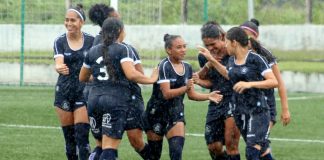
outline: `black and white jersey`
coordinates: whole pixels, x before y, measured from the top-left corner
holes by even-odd
[[[123,42],[121,43],[124,44],[128,49],[133,56],[134,64],[135,65],[141,63],[141,60],[137,51],[134,47],[130,45]],[[132,91],[136,98],[137,98],[143,101],[142,95],[141,94],[141,90],[140,86],[136,83],[134,82],[130,82],[130,87]],[[102,31],[100,31],[98,35],[95,38],[93,44],[93,46],[95,46],[102,43]]]
[[[163,97],[162,90],[161,92],[160,85],[162,83],[170,83],[170,89],[174,89],[186,86],[188,80],[192,78],[192,69],[191,65],[185,62],[182,62],[183,67],[185,71],[181,74],[177,73],[174,68],[169,58],[164,58],[159,64],[159,78],[157,82],[153,84],[153,90],[150,101],[154,103],[158,102],[160,104],[164,106],[172,106],[183,105],[183,100],[185,93],[179,96],[171,98],[173,99],[165,100]]]
[[[141,89],[139,85],[135,82],[131,82],[130,85],[130,87],[132,91],[136,98],[142,101],[143,101],[143,98],[141,94]],[[124,44],[128,47],[133,56],[134,64],[134,66],[138,64],[141,64],[141,60],[137,51],[134,47],[128,44],[124,43],[122,44]]]
[[[254,81],[260,81],[264,80],[264,74],[271,71],[271,70],[267,62],[259,55],[251,51],[249,51],[246,57],[244,64],[237,65],[235,62],[236,61],[234,56],[230,57],[227,65],[228,75],[233,85],[241,81],[249,82]],[[234,108],[236,113],[247,114],[251,113],[256,110],[261,109],[268,109],[268,105],[266,103],[263,89],[253,88],[245,89],[244,93],[240,94],[235,92],[233,94],[234,105],[235,104]]]
[[[113,95],[119,98],[115,100],[121,103],[123,102],[125,103],[131,98],[130,81],[126,77],[123,71],[121,64],[124,62],[129,61],[134,62],[133,55],[130,50],[128,46],[122,43],[114,43],[107,47],[109,48],[104,48],[103,44],[100,44],[93,47],[91,49],[85,58],[83,66],[90,69],[93,77],[93,85],[94,87],[91,94],[96,94],[100,95],[104,94]],[[105,64],[103,54],[103,49],[107,49],[107,55],[110,60],[106,62],[112,67],[113,71],[107,72],[107,64]]]
[[[64,57],[64,62],[67,66],[69,69],[69,73],[70,74],[66,75],[59,74],[58,80],[57,82],[57,86],[61,86],[59,90],[64,91],[63,95],[72,94],[77,91],[82,90],[83,90],[84,86],[84,85],[79,82],[79,75],[82,65],[84,58],[88,51],[91,47],[94,39],[94,37],[86,33],[82,32],[83,38],[83,44],[81,48],[77,50],[74,50],[70,48],[67,38],[67,34],[66,33],[57,38],[54,43],[54,58],[60,57]]]

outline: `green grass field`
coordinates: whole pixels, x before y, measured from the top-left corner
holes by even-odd
[[[22,87],[0,86],[0,152],[0,160],[15,160],[19,159],[34,160],[60,160],[65,159],[64,150],[64,141],[62,132],[59,128],[59,123],[52,105],[54,96],[54,87]],[[274,155],[278,160],[322,160],[324,156],[324,130],[323,126],[324,100],[324,94],[306,93],[289,93],[289,104],[292,117],[292,123],[288,126],[283,128],[279,121],[271,133],[272,142],[271,144]],[[185,100],[185,112],[187,123],[186,132],[199,134],[195,136],[187,134],[183,154],[183,160],[210,160],[203,136],[204,130],[205,117],[207,109],[207,102],[197,102]],[[121,160],[136,160],[140,158],[130,146],[125,136],[119,150],[119,156]],[[169,159],[168,156],[167,140],[164,145],[162,157],[163,160]],[[146,101],[151,92],[148,86],[142,91]],[[242,140],[240,143],[240,152],[244,160],[244,148],[245,144]],[[90,138],[93,147],[93,137]],[[280,112],[280,106],[278,106],[278,112]]]

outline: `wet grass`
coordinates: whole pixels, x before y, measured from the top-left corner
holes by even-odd
[[[289,93],[289,98],[298,97],[309,97],[309,99],[297,99],[289,101],[290,110],[292,117],[292,121],[290,125],[286,127],[282,127],[279,120],[277,124],[273,129],[270,137],[275,138],[312,140],[321,140],[322,143],[279,141],[273,140],[271,144],[274,154],[277,159],[292,160],[302,160],[306,159],[319,160],[324,156],[323,134],[324,130],[322,126],[322,113],[324,113],[324,94],[304,93]],[[37,126],[52,126],[59,127],[58,119],[52,106],[54,97],[54,87],[26,87],[0,86],[0,124],[30,125]],[[18,159],[35,160],[44,160],[42,159],[56,160],[65,159],[64,152],[64,141],[61,129],[34,129],[30,128],[8,127],[0,125],[0,142],[2,147],[0,147],[1,159],[12,160]],[[202,135],[204,132],[204,126],[207,109],[207,102],[200,102],[190,101],[185,99],[186,131],[188,133],[196,133]],[[186,136],[185,145],[183,155],[183,160],[205,160],[210,159],[206,148],[204,137]],[[125,135],[119,149],[119,157],[123,160],[138,160],[140,158],[129,144]],[[162,156],[162,160],[168,160],[168,146],[165,138]],[[142,90],[146,103],[151,93],[151,90],[149,86]],[[240,150],[244,160],[244,148],[245,144],[241,140]],[[280,103],[277,102],[278,106],[278,119],[280,116]],[[92,146],[95,146],[92,137],[90,137]]]

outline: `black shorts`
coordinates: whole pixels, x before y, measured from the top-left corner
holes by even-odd
[[[205,135],[206,145],[211,144],[215,142],[222,142],[224,145],[225,139],[224,140],[225,125],[225,121],[226,117],[224,116],[219,117],[219,118],[212,121],[206,121],[205,128]]]
[[[86,105],[86,102],[84,96],[82,92],[78,92],[74,93],[73,98],[66,96],[63,95],[62,92],[58,91],[55,91],[55,95],[54,106],[55,106],[65,111],[72,112],[73,112],[77,109]]]
[[[162,136],[166,135],[169,130],[179,122],[183,122],[185,125],[184,109],[183,105],[177,106],[162,106],[161,104],[152,102],[149,101],[146,110],[144,114],[145,130],[146,131],[152,130],[155,134]]]
[[[88,102],[89,94],[90,94],[90,90],[91,90],[93,86],[90,84],[86,84],[88,85],[85,85],[83,92],[84,98],[85,96],[85,101]]]
[[[143,104],[138,102],[135,107],[131,102],[131,105],[125,109],[125,107],[120,107],[116,106],[110,107],[105,107],[99,102],[106,96],[100,96],[90,95],[89,98],[88,113],[90,121],[91,131],[95,138],[101,140],[103,134],[114,138],[121,139],[124,131],[134,129],[143,129],[143,119],[142,121],[143,110],[141,104]]]
[[[122,139],[124,131],[126,130],[137,129],[141,129],[142,127],[142,118],[138,116],[138,112],[133,109],[135,108],[130,108],[127,111],[116,108],[117,109],[111,109],[104,112],[102,119],[102,134],[114,138],[118,139]]]
[[[245,141],[247,146],[253,146],[257,144],[258,145],[263,146],[270,141],[268,141],[268,140],[270,128],[269,129],[270,116],[269,111],[265,110],[264,111],[256,113],[248,114],[244,114],[234,115],[236,125],[237,125],[240,131],[242,136]]]

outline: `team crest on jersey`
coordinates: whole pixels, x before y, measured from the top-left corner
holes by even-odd
[[[64,55],[66,56],[70,56],[72,53],[67,52],[67,54],[65,51]]]
[[[244,74],[246,74],[248,72],[248,68],[246,67],[242,67],[241,69],[241,73]]]
[[[111,120],[111,115],[108,113],[107,113],[103,115],[102,126],[104,127],[111,128],[112,126],[110,122]]]

